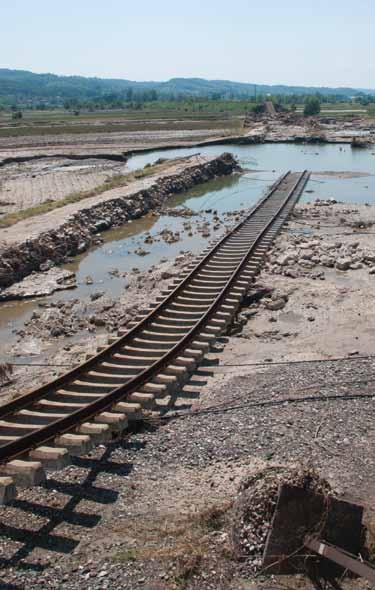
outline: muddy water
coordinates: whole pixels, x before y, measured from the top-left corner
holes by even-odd
[[[133,267],[145,272],[165,258],[172,259],[182,251],[199,252],[211,238],[223,232],[223,225],[216,233],[212,228],[212,211],[217,210],[219,214],[250,206],[257,201],[267,187],[283,172],[288,169],[298,170],[310,169],[313,175],[301,200],[305,202],[318,198],[330,198],[350,202],[375,203],[375,156],[371,150],[353,150],[347,145],[306,146],[290,144],[265,144],[252,146],[211,146],[207,147],[157,151],[131,158],[127,167],[132,170],[153,162],[161,157],[166,158],[188,155],[199,152],[203,154],[220,154],[224,151],[230,151],[238,158],[241,165],[248,170],[244,175],[216,179],[172,199],[168,203],[169,207],[188,207],[198,214],[192,217],[155,216],[151,214],[102,235],[104,243],[93,248],[66,266],[77,274],[77,288],[70,291],[59,292],[43,299],[47,301],[66,300],[88,296],[96,291],[108,291],[114,296],[118,296],[127,284],[126,273],[132,272]],[[14,332],[28,319],[38,304],[37,300],[0,304],[0,360],[9,358],[7,351],[15,338]],[[160,232],[166,228],[180,233],[180,240],[168,245],[160,236]],[[210,237],[203,237],[196,227],[210,221]],[[193,235],[189,236],[183,226],[189,219],[192,223]],[[140,247],[149,252],[144,256],[140,256],[134,251]],[[153,243],[145,243],[145,237],[152,235]],[[325,174],[334,171],[347,174]],[[92,280],[92,284],[87,284],[87,276]]]
[[[185,207],[194,211],[196,215],[175,217],[167,215],[158,216],[151,213],[140,219],[129,222],[122,227],[101,234],[105,243],[94,247],[64,267],[76,273],[77,286],[74,290],[60,291],[42,299],[48,302],[84,298],[97,291],[106,291],[116,298],[128,284],[126,275],[136,268],[144,272],[164,259],[173,259],[184,250],[196,253],[202,250],[210,239],[224,231],[223,225],[217,230],[213,231],[213,211],[220,213],[236,210],[256,202],[266,186],[272,182],[276,175],[267,173],[245,174],[242,178],[235,176],[212,180],[181,195],[177,195],[168,201],[168,208]],[[15,339],[15,333],[31,315],[38,305],[38,299],[0,304],[0,360],[10,360],[9,350]],[[180,239],[170,244],[165,242],[160,234],[165,229],[180,233]],[[203,237],[201,229],[206,222],[210,223],[210,236]],[[187,223],[191,223],[193,236],[183,226]],[[135,253],[140,248],[148,253],[144,256]],[[148,236],[152,237],[153,243],[144,243]],[[234,222],[228,217],[228,224]],[[30,357],[21,356],[26,360]]]
[[[175,157],[189,155],[198,152],[202,154],[218,155],[224,151],[229,151],[237,157],[243,167],[253,170],[273,171],[279,175],[289,169],[296,170],[308,169],[313,172],[312,180],[307,189],[315,192],[305,192],[300,202],[304,202],[318,198],[324,199],[332,197],[344,202],[375,203],[375,147],[368,149],[352,149],[350,145],[344,144],[309,145],[287,144],[261,144],[247,146],[209,146],[202,148],[192,148],[168,150],[161,150],[133,157],[128,163],[129,168],[136,169],[154,161],[161,157]],[[342,178],[334,176],[319,176],[320,172],[349,172],[362,175]]]

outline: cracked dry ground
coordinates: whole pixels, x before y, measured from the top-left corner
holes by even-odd
[[[224,348],[220,342],[180,396],[178,414],[161,417],[106,447],[98,447],[87,456],[75,459],[72,467],[51,475],[45,487],[25,491],[12,505],[2,510],[0,521],[3,588],[47,588],[88,589],[111,588],[164,590],[181,589],[240,589],[313,588],[303,575],[282,578],[251,575],[247,561],[235,561],[232,548],[233,503],[242,478],[276,466],[309,465],[330,483],[337,493],[364,504],[370,543],[374,532],[375,430],[373,424],[375,358],[359,358],[372,354],[372,336],[375,326],[373,285],[374,277],[367,266],[341,271],[315,263],[316,269],[300,263],[304,245],[323,256],[344,228],[332,225],[331,230],[315,229],[307,239],[287,230],[278,238],[274,254],[253,291],[260,297],[250,298]],[[373,234],[354,235],[350,234],[339,238],[343,243],[336,255],[339,259],[357,241],[356,252],[374,250]],[[322,358],[347,357],[343,360],[320,363],[268,364],[273,362]],[[363,589],[371,587],[363,580],[344,579],[338,587]],[[286,266],[273,261],[292,249],[300,254]],[[286,277],[285,269],[295,270]],[[285,303],[274,306],[280,298]],[[299,229],[292,223],[289,230]],[[334,218],[338,210],[332,207]]]

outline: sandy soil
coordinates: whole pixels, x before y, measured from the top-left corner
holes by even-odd
[[[374,293],[375,239],[370,225],[365,229],[352,228],[360,220],[375,223],[375,207],[326,204],[297,207],[295,218],[281,234],[234,325],[233,334],[219,343],[180,395],[173,412],[105,448],[98,448],[60,473],[52,474],[45,488],[24,491],[13,505],[0,512],[0,530],[3,581],[16,587],[86,589],[112,588],[160,590],[226,590],[313,589],[313,585],[303,576],[283,578],[260,576],[254,578],[249,572],[247,559],[238,563],[233,555],[231,540],[233,517],[231,510],[242,478],[281,466],[310,465],[335,488],[336,493],[363,503],[370,542],[375,529],[375,453],[373,376],[375,359],[362,357],[373,354],[373,336],[375,328]],[[98,338],[86,333],[86,341],[76,346],[63,336],[59,338],[59,354],[50,356],[55,363],[79,358],[76,353],[94,349]],[[40,382],[40,372],[19,370],[11,390]],[[336,588],[363,590],[370,587],[364,581],[345,579]],[[157,293],[156,273],[149,273],[147,297]],[[135,308],[143,302],[145,288],[140,288],[138,302],[130,290],[129,294]],[[176,267],[176,271],[188,261],[183,257]],[[325,359],[325,362],[292,362]],[[343,263],[347,270],[336,268]]]
[[[73,162],[67,159],[58,158],[24,163],[16,163],[0,168],[0,213],[2,214],[29,208],[47,201],[58,201],[71,194],[89,190],[101,185],[115,175],[127,173],[126,164],[90,159],[80,162]]]
[[[144,148],[153,148],[157,146],[195,143],[214,137],[224,137],[232,132],[222,127],[212,129],[204,129],[149,131],[96,133],[82,134],[65,134],[53,136],[41,136],[6,138],[0,138],[0,160],[10,157],[21,156],[29,156],[41,154],[70,153],[86,153],[94,155],[98,153],[119,153]]]

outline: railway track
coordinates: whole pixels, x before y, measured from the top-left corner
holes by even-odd
[[[215,339],[227,330],[249,285],[259,270],[265,255],[298,200],[309,177],[309,172],[298,173],[287,172],[269,189],[267,193],[250,211],[245,218],[226,235],[203,252],[188,268],[158,299],[136,317],[129,329],[121,331],[96,355],[55,380],[0,407],[0,503],[6,503],[16,495],[16,487],[36,485],[45,478],[45,469],[60,469],[70,462],[70,456],[85,453],[95,444],[108,440],[114,431],[120,432],[127,428],[128,421],[141,419],[143,414],[154,409],[186,382]]]

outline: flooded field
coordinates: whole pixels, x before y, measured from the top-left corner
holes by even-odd
[[[130,169],[139,168],[162,157],[168,158],[189,155],[198,152],[204,154],[219,154],[225,151],[229,151],[235,155],[243,167],[256,172],[260,171],[267,172],[269,178],[274,178],[289,169],[294,170],[308,169],[314,173],[307,189],[300,202],[316,199],[334,198],[341,201],[362,203],[375,201],[375,152],[374,148],[366,149],[354,149],[348,144],[299,145],[286,143],[282,144],[267,144],[236,146],[232,145],[220,145],[201,148],[193,148],[169,150],[161,150],[133,157],[128,163]],[[324,174],[321,178],[320,173],[335,173],[331,175]],[[306,192],[313,189],[314,193]]]
[[[253,205],[273,181],[288,169],[297,170],[310,169],[313,174],[301,199],[302,202],[333,198],[340,201],[355,203],[375,203],[375,155],[371,150],[363,149],[356,150],[347,145],[325,145],[263,144],[251,146],[211,146],[204,148],[161,150],[132,157],[128,162],[128,171],[138,169],[161,158],[170,158],[198,153],[218,155],[225,151],[233,152],[246,172],[242,175],[214,180],[170,200],[167,207],[186,207],[196,214],[189,217],[149,214],[122,227],[102,234],[104,243],[92,248],[65,267],[76,272],[77,288],[57,293],[45,298],[44,301],[52,301],[84,298],[99,290],[108,292],[115,297],[127,286],[126,274],[136,268],[144,272],[166,259],[174,259],[182,250],[197,253],[215,236],[220,234],[226,229],[224,224],[217,226],[214,221],[215,210],[219,216]],[[38,304],[36,300],[0,303],[0,359],[9,359],[6,353],[13,334],[32,313]],[[168,244],[161,235],[165,229],[179,234],[179,239]],[[234,216],[227,215],[225,221],[226,225],[234,223]],[[137,253],[140,248],[147,254],[141,255]],[[208,230],[202,232],[204,225]]]

